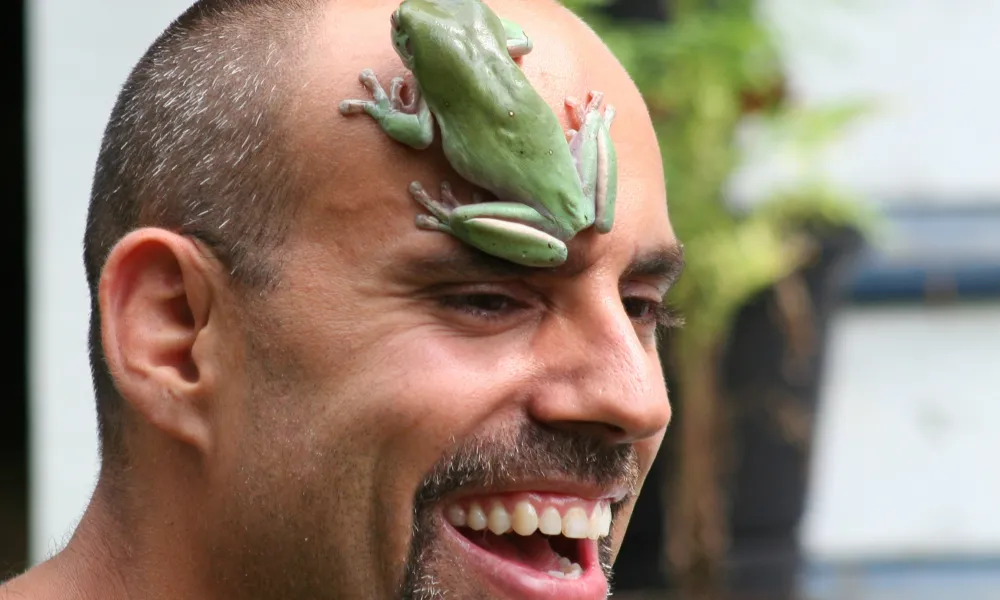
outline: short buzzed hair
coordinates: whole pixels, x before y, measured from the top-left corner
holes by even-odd
[[[84,245],[84,258],[91,301],[90,359],[96,398],[102,463],[122,461],[122,402],[106,364],[101,338],[98,290],[101,272],[111,249],[128,233],[140,227],[159,227],[196,238],[210,248],[242,290],[260,290],[273,284],[278,276],[276,255],[292,222],[302,183],[298,158],[292,150],[286,115],[296,98],[291,91],[313,18],[324,3],[320,0],[199,0],[165,30],[138,62],[121,90],[105,131],[92,188]]]

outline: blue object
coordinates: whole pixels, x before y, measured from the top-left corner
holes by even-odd
[[[847,292],[850,299],[859,303],[953,301],[1000,299],[1000,202],[992,206],[945,208],[912,207],[887,211],[889,237],[876,247],[869,247],[858,260],[853,275],[847,280]]]

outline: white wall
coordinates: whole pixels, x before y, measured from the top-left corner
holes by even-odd
[[[118,91],[133,63],[166,25],[186,8],[188,0],[33,0],[27,3],[29,40],[29,248],[30,341],[31,497],[30,547],[32,560],[41,560],[62,544],[84,509],[95,482],[97,464],[96,427],[86,347],[89,304],[82,263],[82,243],[90,183],[104,127]]]
[[[1000,469],[995,468],[1000,451],[1000,303],[944,307],[888,307],[856,308],[845,311],[835,320],[822,399],[810,504],[803,530],[804,544],[816,558],[833,560],[866,557],[916,558],[945,555],[1000,555]]]

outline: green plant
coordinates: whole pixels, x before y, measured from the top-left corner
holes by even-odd
[[[851,226],[865,231],[875,222],[859,202],[824,181],[816,166],[818,153],[869,107],[856,103],[819,107],[792,106],[785,92],[784,69],[771,31],[756,18],[751,0],[677,0],[671,4],[671,22],[616,21],[603,15],[601,0],[566,0],[562,3],[582,17],[602,38],[630,74],[648,105],[663,156],[671,221],[685,248],[687,268],[668,299],[685,316],[685,327],[670,334],[667,353],[674,362],[677,389],[684,405],[681,411],[679,464],[675,466],[679,487],[669,503],[669,563],[685,597],[712,597],[719,592],[721,568],[728,543],[720,478],[723,470],[719,372],[719,356],[741,306],[766,288],[797,284],[798,272],[814,258],[815,245],[808,232],[815,226]],[[738,141],[739,132],[752,125],[773,148],[794,159],[795,172],[755,201],[749,211],[734,211],[727,201],[727,187],[744,160]]]

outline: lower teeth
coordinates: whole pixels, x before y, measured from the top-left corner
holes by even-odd
[[[553,570],[548,572],[549,575],[561,579],[578,579],[582,574],[582,568],[578,563],[572,562],[567,557],[560,557],[559,561],[560,571]]]

